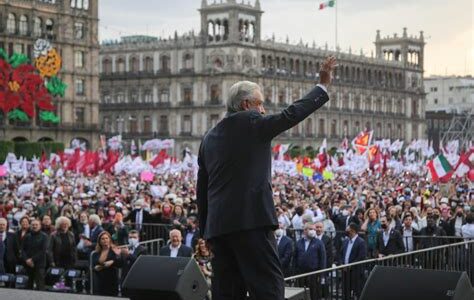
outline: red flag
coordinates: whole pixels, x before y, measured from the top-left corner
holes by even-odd
[[[155,157],[150,163],[153,167],[157,167],[156,166],[163,163],[166,158],[167,160],[168,156],[165,149],[162,149]]]
[[[105,164],[104,162],[103,168],[104,172],[109,173],[111,173],[115,164],[116,164],[119,159],[120,154],[116,151],[109,150],[107,154],[107,158]]]
[[[42,172],[46,167],[47,169],[47,158],[45,153],[43,149],[41,157],[39,164],[39,167]]]
[[[76,170],[77,164],[79,160],[80,156],[80,150],[81,149],[77,148],[74,150],[74,154],[70,156],[67,162],[66,170]]]

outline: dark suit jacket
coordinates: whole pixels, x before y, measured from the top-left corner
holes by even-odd
[[[135,224],[136,222],[136,217],[139,210],[138,209],[134,209],[127,217],[125,217],[123,221],[124,223],[130,221]],[[142,224],[145,223],[151,223],[152,219],[152,218],[149,212],[145,210],[143,210],[142,219]]]
[[[352,248],[349,258],[349,263],[351,263],[364,260],[367,258],[367,247],[365,242],[361,237],[357,237]],[[349,242],[349,239],[345,239],[343,243],[342,251],[340,259],[340,264],[344,264],[345,257]]]
[[[271,142],[274,137],[296,125],[323,105],[329,100],[328,95],[319,87],[315,87],[302,99],[295,102],[278,114],[264,116],[255,111],[242,111],[229,114],[204,136],[199,151],[198,162],[199,166],[197,188],[197,201],[199,209],[199,221],[202,235],[207,239],[235,232],[270,226],[276,228],[278,224],[274,206],[271,182]]]
[[[95,227],[90,229],[90,236],[91,246],[89,247],[90,251],[91,252],[95,250],[96,245],[98,241],[98,237],[101,232],[104,231],[103,227],[101,226],[97,226]]]
[[[305,239],[301,238],[296,244],[295,251],[295,264],[297,272],[301,273],[314,271],[324,269],[326,266],[326,251],[324,245],[322,241],[316,238],[311,239],[307,250],[305,250]]]
[[[377,250],[379,254],[387,255],[403,253],[404,251],[404,245],[401,233],[394,229],[390,229],[388,242],[386,246],[384,245],[383,236],[383,232],[381,231],[377,233]]]
[[[191,248],[194,250],[200,237],[201,236],[199,228],[196,228],[195,233],[194,231],[191,243]],[[189,230],[184,230],[183,235],[182,233],[183,239],[183,245],[186,241],[186,238],[188,231]]]
[[[192,257],[193,252],[191,248],[186,246],[183,243],[179,248],[177,257]],[[171,252],[170,246],[168,245],[161,248],[159,254],[161,256],[170,256]]]
[[[0,243],[0,258],[3,258],[5,256],[6,250],[6,246],[1,240]],[[0,274],[5,274],[6,272],[4,264],[4,260],[2,259],[0,259]]]
[[[123,282],[129,271],[132,266],[141,254],[142,255],[146,255],[147,251],[145,247],[141,245],[139,245],[135,250],[127,255],[121,255],[122,265],[122,269],[121,282]]]
[[[290,268],[291,260],[293,256],[293,242],[290,238],[286,236],[282,236],[278,245],[278,251],[279,257],[282,267],[283,272],[289,272]]]
[[[3,256],[0,256],[0,258],[3,258],[3,261],[6,268],[11,270],[15,270],[15,267],[19,260],[20,255],[20,251],[18,242],[17,241],[16,234],[14,233],[10,232],[6,233],[6,238],[4,242],[3,241],[4,247],[4,251],[5,251]]]

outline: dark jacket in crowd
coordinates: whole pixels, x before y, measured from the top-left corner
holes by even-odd
[[[180,257],[192,257],[193,251],[191,248],[183,244],[182,243],[179,249],[178,248],[178,252],[177,256]],[[161,248],[159,254],[161,256],[170,256],[171,254],[170,244]]]
[[[323,268],[330,268],[332,265],[334,261],[334,248],[332,239],[328,236],[324,234],[323,235],[321,239],[325,247],[326,255],[326,266]]]
[[[392,228],[392,229],[389,230],[389,238],[386,246],[384,243],[383,236],[383,231],[378,232],[377,235],[377,250],[379,254],[383,254],[385,256],[393,254],[397,254],[405,252],[404,251],[404,246],[402,236],[400,232]]]
[[[130,251],[128,255],[121,254],[122,265],[122,269],[121,282],[122,284],[127,275],[130,269],[133,265],[140,255],[146,255],[147,251],[145,247],[141,245],[137,246],[131,253]]]
[[[294,245],[293,247],[293,242],[290,238],[286,236],[282,236],[278,244],[278,251],[279,257],[282,267],[282,271],[285,277],[286,276],[290,276],[291,274],[291,262],[293,255]]]
[[[438,226],[433,227],[435,228],[425,227],[420,230],[420,236],[418,239],[418,244],[420,249],[424,249],[432,247],[434,247],[442,245],[447,244],[447,240],[444,238],[439,238],[442,236],[446,236],[446,232],[440,227]]]
[[[4,255],[0,256],[3,260],[5,268],[6,273],[15,274],[15,269],[20,257],[20,250],[15,233],[5,232],[6,237],[3,243],[4,247]]]
[[[115,254],[111,248],[107,253],[107,257],[105,261],[113,260],[113,263],[111,267],[105,268],[100,271],[93,270],[94,281],[93,282],[93,295],[113,296],[117,296],[119,289],[119,284],[118,271],[121,266],[122,262],[121,258]],[[100,253],[95,251],[92,255],[91,261],[93,268],[99,264]]]
[[[355,240],[352,248],[350,253],[349,260],[348,262],[351,263],[364,260],[367,258],[367,247],[365,242],[362,238],[358,236]],[[350,239],[346,238],[343,243],[342,250],[340,258],[340,264],[344,264],[345,257],[348,246]]]
[[[447,223],[448,223],[446,227],[446,228],[443,229],[446,231],[447,236],[455,236],[455,225],[457,217],[456,215],[450,219]],[[464,225],[466,224],[466,220],[464,216],[461,217],[462,221],[462,225]]]
[[[34,268],[45,268],[47,260],[49,239],[47,235],[43,231],[36,232],[30,231],[25,237],[23,242],[22,251],[22,260],[24,264],[28,258],[32,258],[34,264]]]
[[[309,244],[307,249],[305,249],[305,243],[306,239],[302,238],[296,243],[295,252],[295,265],[297,273],[302,273],[314,271],[326,268],[326,252],[325,247],[322,241],[316,238],[310,239]]]
[[[300,100],[294,102],[280,113],[268,115],[263,115],[253,110],[230,113],[205,135],[200,146],[198,161],[199,167],[197,185],[197,199],[199,210],[199,221],[201,232],[207,240],[227,234],[266,227],[277,228],[278,222],[274,205],[271,178],[271,145],[272,139],[284,131],[293,127],[326,103],[330,99],[321,87],[315,87]],[[245,216],[245,223],[241,220]]]
[[[56,267],[68,268],[72,268],[75,264],[77,259],[77,251],[74,234],[70,231],[63,233],[57,231],[51,236],[50,247],[50,252],[52,256],[52,261]]]

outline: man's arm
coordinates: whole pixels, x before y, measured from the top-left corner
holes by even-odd
[[[207,191],[208,187],[208,174],[203,161],[203,153],[202,148],[203,144],[202,143],[199,151],[198,162],[199,168],[198,172],[198,176],[196,190],[196,194],[198,209],[198,214],[200,231],[200,235],[204,236],[206,225],[207,217],[208,199],[208,195]]]

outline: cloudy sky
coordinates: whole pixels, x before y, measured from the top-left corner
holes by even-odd
[[[382,36],[402,33],[402,28],[407,26],[409,35],[419,35],[419,31],[423,30],[427,44],[425,48],[425,65],[426,75],[439,74],[474,75],[474,1],[469,0],[337,0],[338,5],[338,43],[345,53],[351,47],[353,52],[359,53],[361,48],[367,56],[374,50],[375,31],[380,28]],[[199,33],[200,22],[199,9],[202,0],[99,0],[100,28],[100,39],[115,39],[125,35],[138,34],[169,37],[176,29],[180,34],[194,30]],[[288,36],[292,43],[296,43],[301,39],[311,45],[314,39],[317,45],[322,46],[327,42],[330,47],[335,47],[335,9],[331,8],[320,11],[316,8],[323,0],[260,0],[264,12],[263,19],[262,37],[271,37],[274,32],[277,40],[283,41]],[[253,4],[256,0],[250,0]]]

